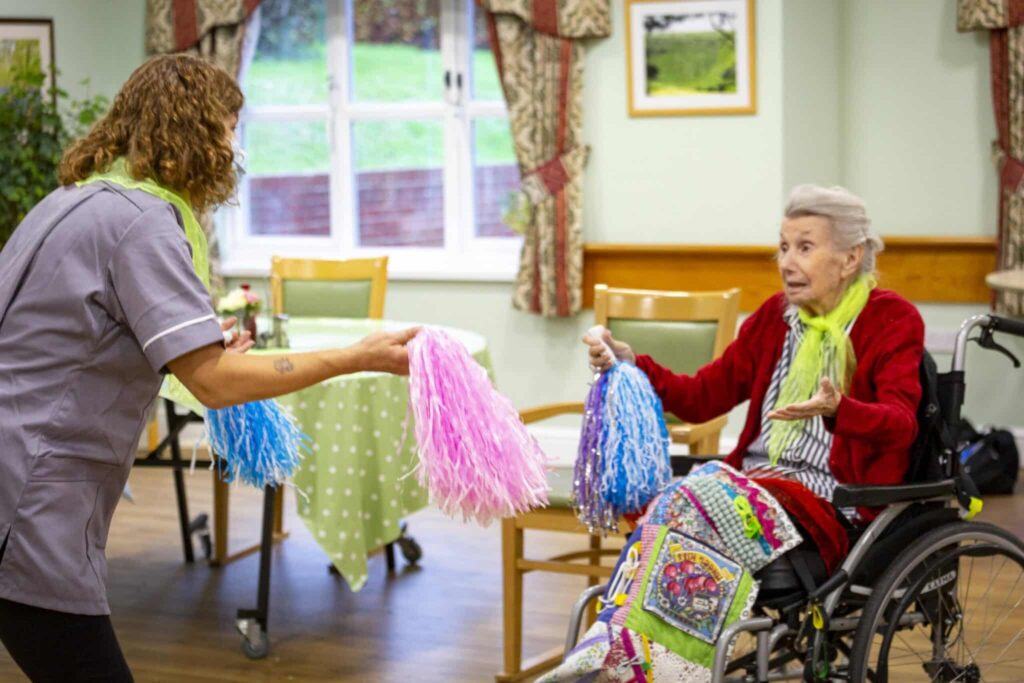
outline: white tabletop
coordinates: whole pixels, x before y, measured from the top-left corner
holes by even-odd
[[[986,276],[986,283],[990,288],[998,290],[1017,292],[1024,292],[1024,270],[1003,270],[990,273]]]
[[[424,324],[411,321],[382,320],[359,318],[311,318],[291,317],[285,325],[285,329],[289,342],[289,351],[309,351],[344,347],[356,343],[371,333],[379,331],[398,331]],[[471,354],[476,354],[486,349],[486,341],[483,336],[467,330],[443,326],[430,325],[442,330],[463,344]],[[276,350],[271,347],[268,351]]]

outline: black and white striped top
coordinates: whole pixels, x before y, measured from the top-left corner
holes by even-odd
[[[829,465],[829,459],[832,443],[832,435],[825,427],[823,420],[820,416],[807,420],[803,431],[782,455],[776,465],[771,465],[768,453],[768,439],[773,422],[765,417],[774,407],[780,391],[782,382],[790,367],[806,327],[800,320],[798,310],[795,306],[789,306],[783,315],[789,327],[782,352],[774,371],[762,406],[761,433],[750,446],[743,462],[744,471],[750,473],[757,472],[796,479],[817,495],[830,501],[837,483]],[[855,320],[845,329],[848,333]],[[843,510],[848,517],[854,512]]]

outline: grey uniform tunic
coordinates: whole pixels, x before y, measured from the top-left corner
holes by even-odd
[[[110,520],[128,476],[147,412],[157,395],[167,363],[191,350],[224,340],[207,292],[195,273],[179,215],[171,205],[144,192],[103,183],[57,189],[31,211],[0,254],[0,545],[7,543],[0,565],[0,598],[54,610],[85,615],[107,614],[105,548]]]

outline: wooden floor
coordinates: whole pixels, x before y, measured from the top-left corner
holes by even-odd
[[[383,554],[371,558],[368,585],[354,594],[343,580],[328,573],[328,561],[296,515],[293,495],[288,492],[286,526],[292,535],[274,550],[270,622],[271,653],[265,661],[250,661],[243,655],[234,623],[236,609],[255,607],[258,560],[254,555],[217,570],[200,561],[190,566],[183,563],[170,470],[136,469],[129,480],[137,503],[122,502],[115,514],[107,550],[109,596],[115,629],[137,681],[233,681],[251,683],[266,681],[452,681],[491,681],[501,666],[500,526],[482,528],[450,520],[430,508],[408,518],[410,531],[425,551],[420,568],[407,567],[398,552],[398,572],[388,577]],[[525,636],[527,651],[538,652],[563,642],[569,607],[586,584],[582,578],[532,575],[526,579],[526,608],[530,615]],[[257,541],[262,496],[253,490],[232,489],[232,547]],[[200,470],[186,477],[192,514],[211,510],[210,473]],[[25,680],[0,646],[0,678],[1,682]],[[546,533],[535,548],[556,551],[567,536]]]
[[[292,536],[274,552],[270,623],[271,653],[264,661],[250,661],[240,652],[240,639],[233,628],[236,608],[255,606],[257,559],[255,555],[218,570],[201,563],[183,565],[169,471],[136,469],[131,478],[136,504],[123,502],[116,513],[108,546],[110,599],[115,627],[137,681],[296,681],[481,682],[492,680],[501,663],[501,600],[499,527],[485,529],[452,521],[429,509],[409,518],[410,531],[425,549],[421,568],[407,568],[399,556],[399,572],[387,577],[383,555],[371,559],[369,585],[354,595],[343,581],[327,572],[327,560],[294,513],[294,501],[289,494],[286,523]],[[527,652],[538,652],[562,641],[570,605],[584,585],[582,578],[533,575],[526,579]],[[232,546],[256,539],[261,496],[253,491],[234,490],[232,497]],[[988,499],[984,517],[1024,536],[1024,495]],[[198,471],[187,480],[193,513],[211,510],[210,473]],[[25,680],[0,647],[0,682]],[[558,550],[567,536],[542,534],[535,550]]]

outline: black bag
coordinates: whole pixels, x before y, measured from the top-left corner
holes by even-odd
[[[1019,456],[1014,437],[1009,431],[1002,429],[992,429],[984,435],[974,432],[976,438],[970,439],[968,444],[960,451],[961,470],[969,476],[982,494],[1011,494],[1017,481],[1019,466]],[[967,425],[971,432],[975,431]]]

